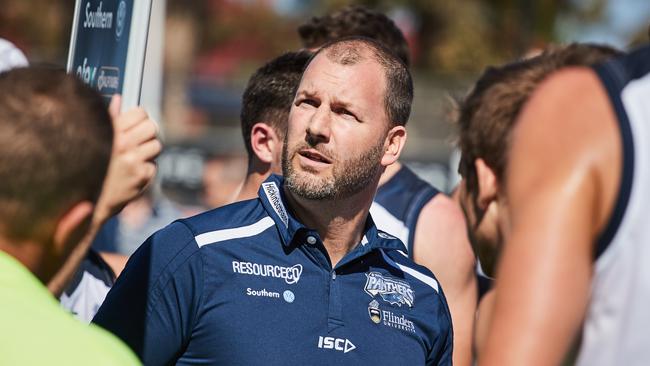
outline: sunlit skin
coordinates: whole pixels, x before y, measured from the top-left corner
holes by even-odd
[[[483,187],[483,195],[479,192],[472,192],[468,189],[466,180],[463,178],[459,184],[457,194],[459,202],[464,214],[467,225],[468,234],[474,250],[481,263],[484,272],[490,276],[494,276],[494,268],[503,243],[501,227],[505,225],[505,222],[500,222],[500,219],[505,220],[503,213],[507,207],[503,201],[503,196],[499,197],[500,193],[496,177],[491,169],[487,172],[481,172],[493,176],[490,182],[482,181],[483,185],[489,184],[489,187]],[[485,190],[489,190],[494,193],[488,198],[485,198]]]
[[[359,72],[378,73],[383,76],[383,70],[376,64],[367,70],[354,67],[340,67],[340,72],[336,73],[325,71],[317,78],[306,72],[291,109],[288,136],[291,165],[305,179],[315,182],[333,179],[335,169],[341,166],[342,162],[351,157],[363,155],[369,147],[375,146],[383,137],[388,128],[387,116],[383,108],[384,87],[376,87],[355,79],[359,77]],[[310,65],[308,71],[319,72],[322,67],[338,65],[325,57],[321,57]],[[356,81],[361,82],[358,88],[346,88]],[[367,101],[375,101],[374,106]]]
[[[499,189],[499,184],[493,171],[481,159],[477,159],[475,167],[479,180],[478,192],[471,192],[468,188],[466,180],[461,180],[457,192],[457,198],[461,205],[466,219],[468,235],[471,239],[472,245],[477,256],[480,260],[483,271],[490,276],[494,276],[495,267],[503,244],[502,233],[507,225],[505,221],[507,205],[503,202],[504,198]],[[481,355],[485,346],[488,329],[494,304],[494,290],[489,290],[481,299],[477,309],[473,335],[473,346],[474,352],[477,356]]]
[[[567,69],[552,76],[540,86],[522,112],[514,130],[506,177],[505,195],[509,201],[504,249],[498,268],[494,311],[489,327],[484,354],[479,357],[479,365],[549,365],[560,364],[578,333],[588,306],[593,264],[594,243],[612,212],[621,175],[621,144],[615,116],[605,92],[593,71],[586,69]]]
[[[363,228],[383,169],[397,160],[406,140],[406,130],[400,125],[391,128],[383,104],[386,81],[382,67],[372,59],[368,50],[363,50],[364,59],[353,65],[344,66],[332,61],[323,53],[319,54],[309,65],[304,73],[289,115],[287,138],[288,161],[296,175],[297,181],[316,186],[331,180],[344,162],[351,157],[363,155],[372,147],[381,144],[381,151],[376,162],[378,168],[370,183],[357,192],[351,193],[343,199],[310,200],[285,189],[291,205],[301,222],[317,230],[328,252],[333,266],[361,240]]]
[[[281,174],[281,156],[283,145],[283,139],[280,133],[273,128],[271,123],[260,121],[253,126],[251,132],[251,146],[255,156],[249,158],[248,171],[246,177],[236,195],[235,201],[238,201],[256,198],[261,184],[272,174]]]

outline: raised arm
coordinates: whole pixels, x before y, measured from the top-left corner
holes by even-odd
[[[96,205],[91,226],[83,241],[75,248],[62,268],[48,285],[49,290],[58,298],[79,266],[98,231],[108,218],[116,214],[129,202],[138,196],[153,179],[156,173],[156,166],[154,160],[161,151],[162,146],[157,137],[157,125],[142,108],[135,108],[120,115],[120,96],[114,96],[109,107],[109,111],[112,118],[114,131],[113,152],[100,197]]]
[[[479,360],[479,365],[552,365],[561,363],[578,332],[587,308],[592,270],[594,242],[606,222],[613,207],[621,170],[621,146],[614,116],[602,87],[590,69],[567,69],[553,76],[539,87],[521,114],[514,131],[506,178],[507,226],[506,242],[497,273],[495,308],[488,332],[485,352]]]

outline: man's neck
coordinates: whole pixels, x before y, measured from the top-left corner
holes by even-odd
[[[21,263],[31,272],[42,281],[47,279],[42,278],[44,274],[43,268],[43,260],[45,255],[45,251],[42,245],[31,241],[27,241],[19,243],[15,243],[8,241],[3,238],[0,238],[0,251],[2,251],[13,257]]]
[[[236,202],[255,198],[258,196],[258,192],[261,185],[270,175],[270,173],[262,174],[255,172],[249,172],[241,186],[239,191],[236,196],[235,200]]]
[[[385,170],[381,176],[379,182],[379,186],[381,186],[387,182],[402,168],[402,164],[398,161],[396,161],[396,162],[386,167]]]
[[[238,192],[235,196],[235,202],[256,198],[258,196],[258,192],[261,185],[273,172],[271,164],[267,164],[254,159],[249,162],[247,174]]]
[[[350,197],[339,200],[308,200],[293,194],[285,188],[285,192],[289,205],[293,210],[294,214],[302,224],[317,231],[321,238],[330,258],[333,267],[362,240],[365,226],[375,190],[367,189]]]

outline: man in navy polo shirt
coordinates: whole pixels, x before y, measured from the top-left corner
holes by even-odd
[[[147,364],[206,364],[396,365],[451,365],[452,331],[449,311],[441,288],[431,272],[407,259],[403,242],[377,229],[368,213],[382,171],[398,159],[406,139],[404,124],[409,117],[413,86],[408,70],[391,53],[373,41],[354,37],[329,44],[320,49],[307,66],[291,109],[283,151],[283,180],[275,175],[262,184],[257,199],[240,202],[175,222],[155,234],[134,254],[94,320],[126,341]]]

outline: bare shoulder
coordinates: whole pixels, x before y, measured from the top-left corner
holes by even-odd
[[[513,133],[513,145],[526,146],[533,148],[544,147],[547,152],[552,154],[555,150],[548,148],[555,147],[578,151],[587,147],[587,151],[594,150],[591,141],[600,139],[612,137],[611,132],[615,131],[615,117],[609,103],[606,92],[595,73],[590,68],[567,68],[551,75],[539,86],[521,112]],[[540,158],[549,155],[540,153]]]
[[[456,273],[473,272],[475,263],[475,257],[468,239],[464,216],[458,204],[443,194],[437,194],[422,208],[416,227],[414,249],[414,257],[416,261],[428,267],[437,275],[445,277],[447,271],[452,271]]]
[[[606,219],[614,202],[621,170],[621,142],[615,115],[604,87],[593,70],[586,68],[567,68],[552,75],[540,85],[522,111],[513,132],[506,184],[509,200],[516,205],[525,201],[532,191],[537,191],[542,187],[549,187],[547,200],[561,191],[569,191],[572,185],[588,184],[598,198],[598,222],[602,224]],[[571,199],[557,196],[556,199]]]
[[[452,226],[449,231],[457,231],[456,234],[461,235],[465,235],[465,219],[459,204],[446,195],[440,193],[436,195],[425,205],[421,211],[418,223],[426,221],[428,222],[437,221],[443,224]],[[423,228],[419,227],[416,230]]]
[[[415,261],[425,266],[435,274],[441,284],[446,297],[454,326],[453,363],[460,365],[469,365],[471,361],[472,350],[471,346],[477,293],[475,269],[475,257],[468,239],[464,216],[458,204],[448,197],[442,194],[436,194],[424,207],[421,212],[415,229],[414,252]]]
[[[564,69],[552,75],[540,85],[523,109],[517,120],[508,156],[505,184],[505,199],[507,203],[507,235],[499,265],[495,302],[485,341],[485,351],[481,357],[481,364],[559,364],[582,322],[589,299],[590,282],[593,274],[593,243],[613,205],[621,170],[621,144],[615,116],[604,88],[593,71],[587,68]],[[503,344],[509,344],[509,352],[503,353]]]

